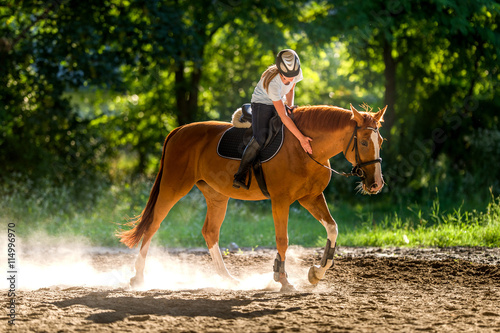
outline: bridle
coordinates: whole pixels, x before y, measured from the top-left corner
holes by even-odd
[[[355,156],[356,164],[353,168],[350,173],[341,172],[337,172],[337,171],[321,163],[316,160],[309,154],[308,155],[313,161],[327,169],[339,175],[346,177],[356,176],[362,179],[366,179],[365,173],[362,167],[373,164],[382,162],[382,158],[378,158],[367,162],[362,162],[359,154],[358,145],[357,132],[361,127],[356,126],[350,139],[345,151],[344,152],[344,156],[346,156],[348,150],[353,142],[353,148],[351,149],[355,151]],[[370,127],[365,127],[364,130],[371,130],[378,134],[378,128]]]

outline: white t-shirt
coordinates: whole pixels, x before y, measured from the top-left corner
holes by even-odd
[[[274,77],[270,82],[268,87],[268,91],[264,90],[262,77],[258,83],[256,87],[252,96],[251,103],[258,103],[270,105],[273,105],[273,101],[277,101],[282,100],[285,96],[292,88],[295,84],[303,79],[302,71],[301,68],[299,73],[287,86],[283,83],[279,74]]]

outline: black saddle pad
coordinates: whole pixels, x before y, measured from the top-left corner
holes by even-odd
[[[249,139],[245,140],[245,136],[250,137],[246,132],[250,130],[250,134],[252,129],[231,127],[224,133],[218,143],[217,152],[219,156],[230,159],[241,160],[242,155]],[[271,160],[279,151],[283,143],[284,134],[283,129],[283,123],[278,132],[270,142],[260,151],[259,156],[261,163]]]

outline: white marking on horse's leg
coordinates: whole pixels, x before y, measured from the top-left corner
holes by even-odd
[[[218,243],[217,241],[213,246],[213,247],[209,249],[209,252],[211,256],[216,272],[220,275],[224,277],[236,280],[233,276],[228,272],[223,260]]]
[[[150,243],[150,239],[148,242],[143,244],[135,262],[135,268],[136,272],[135,276],[131,278],[130,283],[133,289],[134,288],[142,286],[144,282],[144,274],[145,262]]]
[[[135,263],[136,275],[143,275],[145,266],[145,262],[147,254],[150,244],[151,240],[150,240],[142,246],[138,256]]]
[[[331,242],[334,245],[336,242],[337,237],[338,233],[338,228],[336,223],[334,224],[330,224],[323,220],[319,222],[325,227],[325,228],[327,232],[327,237]]]
[[[312,266],[309,272],[309,281],[313,284],[317,284],[324,276],[326,272],[333,264],[333,259],[327,259],[325,266],[317,265]],[[326,246],[335,247],[338,231],[337,224],[330,224],[323,220],[319,221],[325,228],[327,232],[327,238],[329,241]],[[324,257],[329,249],[324,249],[326,250],[323,255]]]

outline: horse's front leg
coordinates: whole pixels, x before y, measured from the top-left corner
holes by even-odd
[[[273,268],[274,274],[274,280],[281,283],[282,287],[281,290],[283,292],[296,290],[289,282],[285,267],[286,252],[288,247],[288,233],[287,231],[289,208],[288,204],[273,202],[272,207],[276,238],[276,244],[278,252]]]
[[[315,197],[307,197],[299,200],[300,204],[310,212],[325,228],[327,232],[327,241],[320,265],[314,265],[310,268],[308,276],[309,282],[312,284],[317,284],[324,276],[326,271],[333,265],[336,242],[338,231],[337,224],[331,215],[327,206],[323,193]]]

